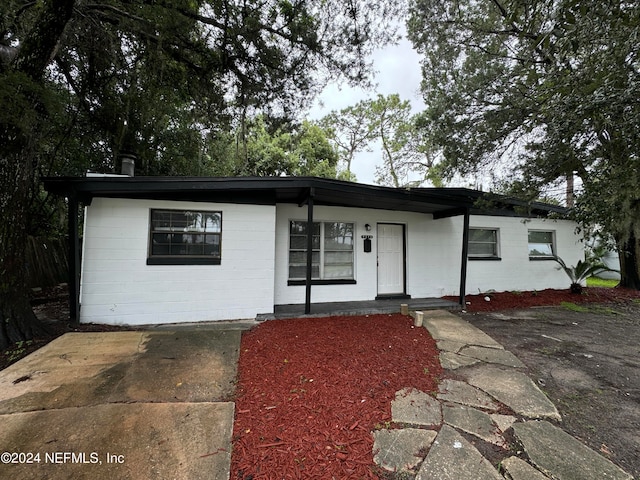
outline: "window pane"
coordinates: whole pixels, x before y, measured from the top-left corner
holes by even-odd
[[[292,221],[290,224],[290,234],[297,234],[306,236],[307,232],[307,222],[299,221]],[[313,226],[313,235],[320,235],[320,223],[314,221]]]
[[[325,265],[324,274],[324,279],[353,279],[353,265],[330,265],[332,266]]]
[[[552,243],[553,235],[551,231],[529,231],[528,235],[529,243],[545,243],[550,244]]]
[[[293,265],[294,264],[299,264],[306,265],[306,261],[307,256],[306,251],[291,251],[289,257],[289,263]],[[313,252],[312,257],[312,263],[319,264],[320,254],[319,252]]]
[[[325,249],[334,250],[353,250],[353,224],[349,223],[341,223],[337,222],[335,223],[325,223],[325,236],[324,243]]]
[[[289,279],[306,279],[306,266],[289,266]],[[319,265],[312,265],[312,279],[319,279]]]
[[[205,213],[204,218],[204,222],[203,226],[205,232],[210,232],[219,233],[221,230],[221,215],[218,211],[214,213]]]
[[[351,264],[352,262],[353,256],[352,252],[325,252],[324,260],[325,266],[335,264]]]
[[[164,234],[154,234],[152,237],[152,243],[151,247],[152,251],[152,255],[169,255],[170,235]]]
[[[553,237],[553,231],[528,231],[529,253],[530,256],[554,256]]]
[[[291,235],[290,246],[291,249],[306,250],[307,244],[307,239],[306,235],[304,236],[295,235]],[[320,246],[320,239],[319,235],[317,236],[313,236],[312,241],[312,246],[313,250],[319,250]]]
[[[529,246],[529,256],[553,256],[553,249],[552,244],[530,243]]]
[[[469,234],[469,250],[468,255],[471,257],[497,257],[498,253],[497,236],[497,229],[477,229],[470,229]]]
[[[220,257],[220,241],[222,226],[222,212],[195,211],[160,210],[151,210],[151,236],[150,255],[169,256],[213,256]],[[209,235],[204,232],[211,232]]]
[[[497,236],[497,231],[489,229],[470,229],[469,234],[469,238],[470,242],[496,242]]]
[[[220,257],[220,235],[205,235],[205,243],[203,247],[203,251],[204,255],[208,255]]]
[[[496,254],[495,244],[491,243],[469,243],[469,256],[495,256]]]

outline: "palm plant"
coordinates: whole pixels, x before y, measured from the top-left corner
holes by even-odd
[[[601,262],[585,261],[579,260],[576,265],[568,267],[564,261],[559,257],[555,256],[554,260],[561,266],[557,269],[563,269],[571,281],[570,289],[571,293],[581,294],[583,290],[582,284],[590,277],[605,271],[618,271],[608,267]]]

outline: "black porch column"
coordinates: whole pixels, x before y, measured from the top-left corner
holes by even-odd
[[[306,259],[305,300],[305,314],[309,314],[311,311],[311,293],[312,271],[313,240],[313,199],[315,192],[313,187],[310,187],[307,202],[307,255]]]
[[[460,277],[459,300],[462,309],[466,308],[466,302],[465,298],[466,294],[466,284],[468,256],[469,230],[470,216],[468,207],[464,212],[463,221],[463,233],[462,246],[461,269]]]
[[[79,295],[80,273],[80,260],[78,230],[78,210],[79,204],[76,196],[73,191],[68,197],[68,239],[69,243],[68,262],[68,282],[69,310],[70,320],[75,323],[79,323]]]

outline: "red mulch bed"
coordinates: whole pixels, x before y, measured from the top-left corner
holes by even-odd
[[[466,296],[466,310],[474,312],[487,311],[497,311],[510,309],[525,308],[536,306],[548,306],[559,305],[563,302],[569,302],[578,304],[589,303],[622,302],[640,298],[640,291],[622,288],[610,288],[590,287],[584,289],[583,294],[573,294],[568,289],[564,290],[547,289],[540,291],[512,292],[496,292]],[[458,302],[458,297],[443,297],[449,300]],[[489,298],[488,302],[485,297]]]
[[[315,318],[269,321],[244,334],[241,343],[231,479],[378,478],[373,462],[373,440],[371,431],[391,420],[390,405],[397,391],[405,387],[413,387],[427,392],[436,391],[438,378],[442,372],[435,343],[425,328],[415,328],[410,317],[395,314],[362,316]]]

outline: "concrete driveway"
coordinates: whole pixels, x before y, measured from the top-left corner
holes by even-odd
[[[1,372],[0,379],[0,478],[41,479],[149,479],[227,479],[229,473],[234,410],[233,396],[240,342],[240,329],[200,328],[150,331],[66,334]]]

